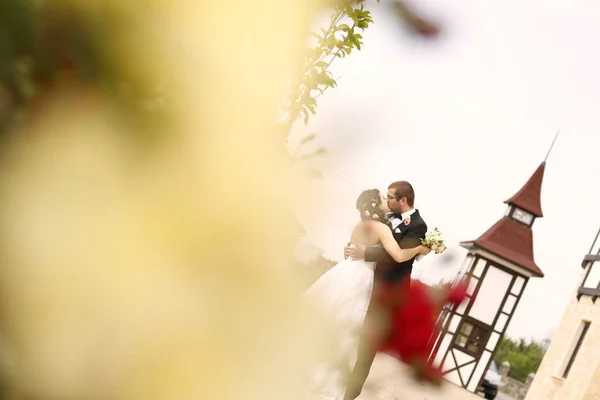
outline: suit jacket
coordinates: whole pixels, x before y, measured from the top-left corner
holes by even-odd
[[[365,251],[365,261],[372,262],[377,262],[375,273],[375,279],[383,282],[396,283],[411,275],[414,261],[416,257],[402,263],[397,263],[382,247],[368,246]],[[392,230],[395,239],[401,248],[413,248],[419,246],[427,231],[427,226],[417,209],[410,217],[410,223],[406,225],[402,223],[396,228]]]

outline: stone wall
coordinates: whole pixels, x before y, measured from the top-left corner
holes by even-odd
[[[511,397],[516,400],[523,400],[526,396],[535,376],[533,373],[529,374],[525,382],[525,383],[519,381],[515,379],[508,376],[508,372],[510,371],[510,364],[507,360],[501,364],[499,371],[501,376],[501,380],[499,388],[499,391]]]
[[[595,373],[600,367],[600,314],[600,301],[593,302],[589,296],[584,296],[578,301],[575,291],[552,340],[527,396],[527,400],[600,400],[600,393],[596,392],[596,385],[600,385],[600,375],[595,379]],[[567,379],[563,375],[566,365],[570,358],[579,337],[583,321],[592,322],[570,371]],[[581,284],[585,275],[582,275],[579,284]]]

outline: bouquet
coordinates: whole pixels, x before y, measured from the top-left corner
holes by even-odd
[[[446,248],[442,234],[437,227],[432,231],[427,232],[424,239],[421,239],[421,244],[432,249],[435,254],[440,254],[444,252]]]

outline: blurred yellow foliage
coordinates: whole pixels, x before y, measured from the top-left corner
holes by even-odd
[[[285,82],[299,64],[308,19],[317,9],[316,5],[303,1],[87,1],[68,2],[106,29],[105,47],[123,69],[148,81],[167,79],[173,115],[158,141],[144,142],[117,118],[111,100],[89,87],[75,85],[60,86],[47,96],[34,121],[13,133],[2,149],[0,176],[0,334],[9,364],[14,399],[95,399],[99,400],[204,399],[291,399],[304,394],[289,391],[299,370],[323,336],[296,304],[300,287],[289,257],[297,235],[287,197],[303,194],[301,183],[288,174],[282,139],[271,128],[277,105],[285,95]]]

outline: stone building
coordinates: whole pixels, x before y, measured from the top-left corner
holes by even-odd
[[[581,277],[577,287],[559,325],[527,395],[526,400],[600,400],[600,301],[597,301],[600,296],[600,230],[599,230],[588,253],[583,259]]]

